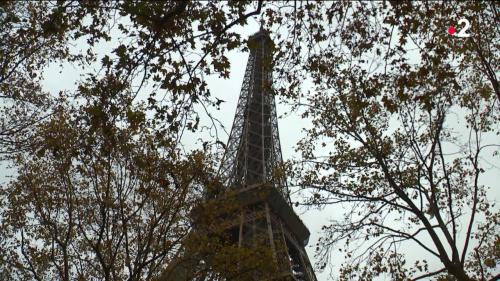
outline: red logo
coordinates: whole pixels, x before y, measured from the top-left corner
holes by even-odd
[[[470,29],[470,22],[465,18],[463,18],[459,20],[458,23],[459,30],[457,31],[454,25],[451,25],[448,29],[448,34],[455,37],[460,37],[464,38],[469,37],[472,35],[466,32]],[[465,26],[461,27],[459,27],[463,24]]]
[[[456,31],[455,27],[454,26],[450,26],[448,29],[448,33],[451,35],[454,35]]]

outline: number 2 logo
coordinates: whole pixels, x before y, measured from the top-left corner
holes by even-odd
[[[471,36],[471,34],[467,33],[470,27],[470,23],[467,19],[463,18],[458,21],[458,25],[465,24],[459,31],[457,34],[455,27],[453,25],[448,28],[448,33],[453,36],[465,38]]]

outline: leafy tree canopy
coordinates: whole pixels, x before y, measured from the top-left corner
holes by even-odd
[[[199,131],[201,114],[195,105],[201,104],[207,116],[221,101],[210,95],[203,75],[229,76],[228,51],[244,47],[245,39],[232,28],[246,25],[252,16],[260,16],[263,26],[271,31],[277,49],[274,57],[276,93],[287,99],[302,116],[313,124],[297,148],[303,157],[289,171],[303,197],[298,200],[303,204],[317,208],[336,203],[346,207],[345,217],[325,225],[316,249],[320,269],[333,264],[339,247],[345,258],[338,275],[344,280],[368,280],[384,275],[396,280],[432,278],[439,280],[497,280],[499,259],[498,210],[489,198],[489,185],[482,179],[493,169],[485,159],[498,160],[499,74],[498,8],[496,2],[383,1],[379,2],[337,1],[252,2],[248,1],[213,2],[193,1],[3,1],[0,6],[0,154],[17,172],[12,181],[2,184],[0,192],[0,252],[0,279],[68,280],[72,279],[141,280],[159,276],[181,246],[190,227],[187,214],[199,199],[202,188],[217,186],[212,155],[206,151],[183,152],[180,140],[185,130]],[[82,71],[75,89],[47,94],[43,87],[44,72],[49,65],[69,63]],[[445,32],[462,17],[471,21],[470,38],[454,38]],[[419,248],[428,254],[410,265],[401,245]],[[103,43],[112,46],[103,52]]]

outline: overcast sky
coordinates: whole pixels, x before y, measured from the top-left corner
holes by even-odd
[[[223,79],[216,76],[205,77],[209,87],[214,96],[225,101],[220,107],[219,111],[212,112],[213,116],[221,121],[229,134],[233,120],[245,70],[248,54],[237,50],[229,52],[228,57],[231,64],[230,79]],[[279,130],[283,155],[284,160],[300,157],[294,150],[297,141],[303,137],[302,128],[310,126],[309,120],[303,120],[293,113],[279,119]],[[75,88],[75,83],[80,77],[81,71],[66,63],[62,69],[56,65],[51,66],[45,75],[45,89],[55,94],[61,90],[71,90]],[[321,211],[311,210],[306,212],[302,209],[296,209],[298,213],[311,232],[310,244],[307,248],[310,259],[314,264],[313,246],[319,237],[321,226],[327,223],[330,218],[340,215],[341,208],[334,206]],[[500,172],[500,163],[491,161],[492,169],[488,170],[485,183],[494,186]],[[259,27],[254,19],[244,28],[234,28],[244,38],[258,31]],[[187,134],[182,141],[187,148],[201,148],[195,141],[199,136]],[[278,117],[291,111],[288,106],[278,103]],[[407,252],[410,258],[419,256],[423,252],[415,251],[409,247]],[[491,192],[492,201],[499,201],[499,192],[497,187],[494,192]],[[329,271],[327,270],[322,274],[317,274],[319,281],[326,281]],[[227,141],[227,135],[220,131],[221,141]],[[339,259],[334,259],[336,269],[343,257],[339,255]],[[106,52],[107,47],[103,46],[103,52]]]
[[[231,64],[231,74],[229,79],[224,79],[213,76],[207,78],[207,82],[212,94],[226,102],[221,104],[220,111],[216,111],[212,114],[221,121],[229,133],[233,120],[244,75],[248,54],[237,50],[228,53],[228,57]],[[301,157],[295,150],[296,144],[304,135],[302,129],[311,126],[310,121],[301,119],[295,112],[290,113],[290,107],[282,103],[277,103],[277,108],[280,138],[284,160],[295,159]],[[327,224],[332,217],[340,218],[344,206],[333,206],[320,210],[310,210],[306,211],[300,208],[295,208],[298,213],[311,232],[311,238],[307,249],[310,259],[314,262],[314,246],[320,236],[321,226]],[[487,167],[482,183],[494,188],[489,192],[491,202],[498,202],[500,198],[500,190],[497,185],[500,173],[500,163],[499,158],[487,157],[482,159]],[[415,259],[428,258],[430,268],[436,268],[442,264],[434,257],[426,257],[426,253],[417,245],[412,242],[407,244],[401,249],[406,255],[408,264],[412,264]],[[463,114],[457,111],[450,115],[447,125],[466,136],[468,131],[464,125]],[[259,30],[259,26],[255,21],[251,21],[248,27],[235,29],[246,38]],[[343,260],[344,253],[338,252],[339,256],[333,259],[332,276],[338,277],[337,268]],[[323,281],[329,280],[330,270],[326,269],[324,273],[317,273],[318,280]],[[498,136],[485,134],[487,139],[498,142]],[[303,89],[312,89],[312,85],[305,81],[303,85]],[[456,147],[447,145],[448,151],[456,151]],[[227,135],[222,134],[223,141],[227,140]],[[430,240],[425,238],[421,240],[433,244]],[[187,138],[185,143],[192,141]],[[493,153],[492,149],[489,154]],[[383,280],[387,278],[379,278]]]

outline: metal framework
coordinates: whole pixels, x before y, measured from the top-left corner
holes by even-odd
[[[258,183],[270,183],[279,189],[286,198],[288,197],[285,178],[277,172],[278,165],[282,162],[282,158],[276,111],[275,100],[271,90],[272,80],[271,65],[273,44],[266,31],[262,30],[252,36],[248,40],[251,51],[247,66],[233,124],[219,174],[225,179],[224,185],[230,188],[239,188]]]
[[[273,44],[267,32],[262,29],[248,39],[248,44],[251,51],[248,61],[234,120],[222,164],[219,173],[223,177],[225,186],[230,189],[235,189],[241,194],[246,192],[250,194],[262,192],[257,190],[268,189],[270,194],[277,193],[274,197],[270,195],[255,202],[246,198],[242,205],[246,206],[239,212],[239,220],[234,219],[234,224],[238,229],[238,239],[234,242],[241,246],[251,243],[259,245],[267,245],[272,249],[274,258],[277,265],[277,275],[255,280],[267,279],[313,281],[317,280],[304,248],[309,237],[309,231],[296,215],[290,205],[289,193],[283,173],[277,172],[279,165],[283,163],[278,127],[275,100],[272,90],[272,72],[271,65]]]
[[[210,237],[222,231],[222,242],[227,245],[232,245],[240,249],[252,249],[263,248],[272,253],[272,272],[255,269],[238,276],[223,279],[240,280],[317,281],[305,249],[310,234],[307,228],[295,213],[291,205],[284,175],[276,172],[282,162],[282,158],[277,121],[275,100],[271,90],[271,74],[272,42],[267,32],[262,29],[248,39],[248,43],[251,50],[240,95],[233,125],[219,172],[224,181],[218,192],[207,194],[206,202],[195,211],[193,217],[194,226],[190,236]],[[163,280],[185,281],[190,280],[213,280],[205,276],[194,278],[193,271],[202,268],[211,268],[210,264],[214,257],[208,257],[196,250],[202,246],[194,242],[195,247],[186,246],[176,261],[168,267]],[[202,219],[203,215],[209,213],[210,207],[216,205],[220,211],[209,219]],[[238,259],[233,265],[237,272],[244,262]],[[236,203],[236,207],[228,211],[224,208],[229,202]]]

